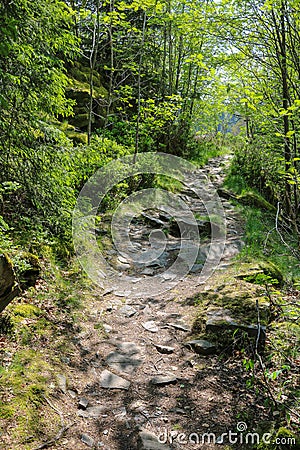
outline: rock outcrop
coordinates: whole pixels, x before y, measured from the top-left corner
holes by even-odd
[[[5,308],[11,301],[14,298],[20,293],[20,289],[16,282],[15,274],[14,273],[12,263],[9,259],[6,254],[1,254],[0,257],[0,312],[2,312]]]
[[[0,254],[0,313],[5,309],[10,302],[24,290],[30,286],[34,286],[39,275],[40,269],[38,258],[33,254],[25,252],[22,252],[15,256],[16,262],[15,266],[6,254]]]

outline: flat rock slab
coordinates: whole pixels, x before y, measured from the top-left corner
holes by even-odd
[[[177,377],[172,374],[168,374],[164,375],[160,375],[156,376],[151,379],[151,383],[155,385],[161,386],[169,384],[173,384],[177,382]]]
[[[159,329],[155,322],[153,321],[148,321],[143,323],[142,324],[143,328],[150,332],[155,333],[159,331]]]
[[[153,216],[148,215],[144,213],[142,213],[141,216],[144,217],[145,221],[149,223],[151,225],[156,227],[159,226],[163,227],[167,224],[165,222],[158,218]]]
[[[239,329],[246,332],[250,337],[257,337],[259,331],[259,342],[264,345],[266,334],[266,327],[262,325],[259,329],[257,325],[241,323],[236,321],[230,316],[230,312],[227,310],[221,309],[216,311],[209,313],[208,315],[208,319],[206,322],[206,330],[213,332],[217,334],[224,330],[234,330]]]
[[[141,273],[142,275],[153,276],[155,274],[155,270],[150,268],[148,268],[144,269]]]
[[[128,374],[132,374],[143,362],[142,349],[133,342],[120,342],[116,344],[117,350],[109,353],[107,357],[106,356],[106,361],[110,368],[114,369],[115,371]]]
[[[118,270],[126,270],[130,268],[130,264],[120,263],[119,262],[116,266]]]
[[[57,381],[57,383],[60,390],[65,394],[67,393],[67,378],[62,374],[58,374],[56,375]]]
[[[100,378],[100,384],[102,388],[107,389],[117,389],[128,390],[130,385],[130,382],[119,376],[118,376],[107,370],[105,370],[101,373]]]
[[[173,280],[176,279],[177,275],[178,274],[170,273],[161,273],[163,274],[159,274],[160,278],[161,278],[165,281]]]
[[[117,258],[120,263],[129,264],[129,263],[128,259],[120,255],[119,254],[118,258]]]
[[[141,357],[139,357],[138,353],[137,355],[133,355],[125,354],[117,352],[112,352],[107,356],[106,360],[107,364],[112,368],[119,372],[123,372],[125,373],[132,374],[136,369],[138,367],[142,364],[143,361]]]
[[[197,273],[201,271],[202,271],[202,270],[204,266],[203,264],[194,264],[190,270],[190,273]]]
[[[89,407],[85,409],[87,410],[81,410],[77,413],[79,417],[90,418],[98,418],[102,415],[107,411],[107,408],[103,406],[92,406],[94,407]]]
[[[132,307],[128,305],[126,305],[119,309],[119,311],[120,313],[124,315],[124,316],[129,318],[136,314],[137,312],[137,310]]]
[[[120,342],[116,344],[119,352],[124,353],[122,354],[133,355],[140,354],[141,352],[141,348],[133,342],[129,342]]]
[[[133,292],[131,290],[123,291],[116,291],[114,290],[113,292],[115,296],[120,297],[126,297],[131,296],[129,295]]]
[[[196,340],[191,340],[185,343],[185,346],[190,347],[198,354],[203,355],[209,355],[215,353],[216,349],[216,346],[208,341],[207,340],[195,339]]]
[[[139,433],[139,441],[138,450],[171,450],[171,447],[159,441],[159,437],[158,437],[153,433],[150,432],[146,430],[144,430]]]
[[[88,407],[89,401],[87,398],[81,397],[83,398],[80,398],[78,403],[78,407],[82,409],[86,409]]]

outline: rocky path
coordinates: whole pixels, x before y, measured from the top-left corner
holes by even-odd
[[[174,232],[170,236],[165,252],[156,265],[145,265],[133,270],[126,258],[119,258],[118,265],[128,278],[128,289],[122,290],[117,285],[110,291],[101,294],[97,293],[86,307],[85,320],[80,333],[75,337],[73,354],[66,363],[66,377],[60,376],[61,397],[59,408],[72,426],[59,441],[50,448],[79,450],[89,448],[111,450],[195,449],[220,448],[220,444],[228,443],[222,433],[234,432],[245,416],[258,420],[264,416],[264,408],[259,409],[259,400],[245,388],[244,374],[240,364],[233,358],[225,353],[218,353],[213,343],[203,340],[195,340],[195,330],[193,326],[197,312],[197,296],[202,292],[211,288],[211,280],[199,284],[199,275],[204,261],[196,261],[188,276],[160,295],[152,297],[147,290],[136,295],[134,278],[142,277],[144,282],[165,273],[173,257],[178,238]],[[225,272],[234,256],[238,253],[242,245],[242,230],[241,221],[231,204],[227,200],[221,199],[226,218],[226,241],[216,273]],[[213,160],[204,168],[189,175],[189,185],[181,195],[195,213],[203,214],[199,201],[193,197],[193,186],[204,172],[209,176],[216,190],[222,185],[225,169],[230,157],[220,157]],[[142,248],[146,245],[145,232],[160,225],[166,228],[166,219],[153,212],[152,216],[134,224],[133,234],[138,245]],[[246,448],[242,444],[233,448]],[[204,238],[204,246],[209,245]],[[115,256],[114,249],[109,254]]]
[[[114,219],[102,224],[101,234],[107,232],[111,225],[115,246],[112,246],[111,235],[101,240],[106,261],[115,269],[115,276],[107,276],[106,292],[139,298],[161,294],[176,286],[188,273],[198,275],[198,282],[204,282],[217,266],[222,268],[240,249],[242,244],[239,221],[232,205],[217,194],[224,177],[224,166],[228,165],[230,157],[226,156],[211,161],[204,169],[189,171],[180,170],[184,179],[183,188],[177,195],[164,194],[160,189],[146,190],[146,200],[139,192],[127,205],[127,209],[121,208],[122,214],[115,214]]]

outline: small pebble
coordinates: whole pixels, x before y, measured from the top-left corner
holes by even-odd
[[[78,405],[79,408],[82,409],[86,409],[89,403],[89,400],[83,397],[84,398],[80,398]]]
[[[94,439],[88,435],[86,434],[82,434],[81,437],[81,441],[85,444],[90,447],[93,447],[94,445]]]

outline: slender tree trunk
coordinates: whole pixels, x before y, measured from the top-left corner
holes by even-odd
[[[108,29],[109,42],[110,50],[110,75],[109,80],[108,97],[104,127],[105,129],[107,126],[110,114],[111,108],[113,102],[112,97],[113,99],[114,69],[114,53],[113,32],[113,28],[112,21],[111,19]],[[114,0],[110,0],[110,8],[109,10],[111,14],[114,10]]]
[[[190,105],[189,115],[189,119],[191,119],[193,112],[195,100],[197,93],[198,80],[199,72],[199,68],[197,65],[196,72],[194,82],[192,97]]]
[[[180,32],[178,47],[177,64],[176,74],[175,87],[175,93],[178,94],[179,84],[180,77],[181,73],[182,63],[183,43],[183,34]],[[181,13],[183,16],[185,9],[185,4],[183,4],[182,7]]]
[[[288,76],[287,57],[286,34],[286,6],[285,2],[282,2],[281,7],[280,25],[281,29],[281,65],[282,87],[282,106],[284,110],[287,110],[289,106],[289,95]],[[283,117],[284,141],[284,148],[285,168],[286,174],[289,171],[291,162],[291,146],[289,134],[290,128],[288,115],[285,114]],[[286,200],[287,212],[290,213],[292,212],[291,186],[286,179]]]
[[[167,49],[167,24],[165,23],[164,27],[163,46],[163,52],[162,71],[162,100],[164,100],[166,93],[166,69]]]
[[[180,35],[178,47],[178,51],[177,68],[176,73],[175,90],[176,94],[178,93],[180,76],[182,64],[182,57],[183,41],[183,37],[184,36]]]
[[[89,94],[88,117],[88,131],[87,129],[88,137],[88,146],[91,141],[92,130],[93,114],[93,104],[94,90],[93,77],[96,63],[97,59],[97,55],[99,43],[100,14],[100,1],[98,0],[96,2],[96,17],[94,22],[92,46],[90,54],[89,63]]]
[[[169,22],[168,27],[168,59],[169,65],[168,69],[169,73],[169,85],[168,94],[171,96],[173,93],[173,52],[172,31],[171,10],[171,4],[170,0],[169,0],[168,5]]]
[[[140,50],[139,64],[138,71],[137,88],[138,92],[137,105],[137,119],[136,123],[135,144],[135,148],[133,162],[135,164],[137,156],[139,149],[139,136],[140,128],[141,106],[141,74],[144,51],[145,35],[147,19],[146,11],[144,11],[143,17],[142,40]]]

